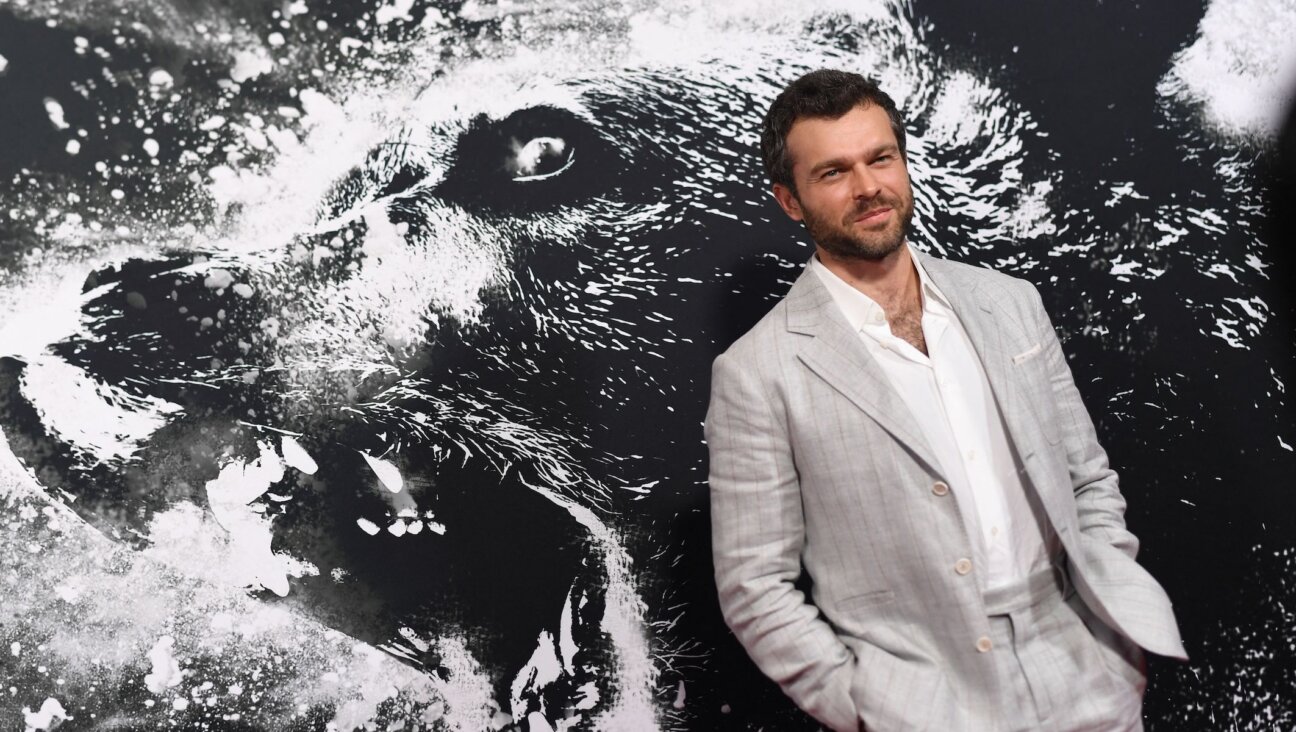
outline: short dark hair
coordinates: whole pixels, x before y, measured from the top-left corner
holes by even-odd
[[[761,134],[761,152],[766,172],[772,183],[784,185],[796,192],[792,174],[793,163],[788,153],[786,144],[787,136],[796,121],[803,118],[838,119],[856,107],[876,105],[886,112],[902,158],[906,158],[906,138],[903,120],[892,98],[880,89],[876,83],[856,73],[821,68],[801,76],[786,87],[775,99],[764,117]]]

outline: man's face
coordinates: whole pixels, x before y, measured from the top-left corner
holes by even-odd
[[[913,198],[905,161],[901,155],[886,112],[877,105],[856,107],[838,119],[804,118],[794,123],[785,141],[792,161],[796,191],[775,183],[774,194],[791,219],[803,221],[818,247],[835,258],[881,260],[897,250],[903,243],[913,212]]]

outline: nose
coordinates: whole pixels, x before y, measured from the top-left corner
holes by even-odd
[[[851,172],[852,186],[852,197],[857,200],[868,200],[878,195],[880,191],[880,185],[876,177],[866,165],[860,164],[853,167]]]

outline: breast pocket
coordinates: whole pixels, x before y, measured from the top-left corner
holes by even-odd
[[[1055,445],[1061,442],[1062,437],[1055,399],[1041,344],[1035,343],[1012,356],[1013,368],[1017,378],[1018,391],[1035,418],[1046,441]]]

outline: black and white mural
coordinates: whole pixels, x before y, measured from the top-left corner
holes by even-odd
[[[844,67],[878,78],[908,116],[919,248],[1023,276],[1040,286],[1127,495],[1144,562],[1175,598],[1192,663],[1153,663],[1146,713],[1149,730],[1296,729],[1296,419],[1289,390],[1296,372],[1288,246],[1269,216],[1294,205],[1268,192],[1281,178],[1275,146],[1296,82],[1296,3],[1280,0],[1028,3],[937,0],[514,2],[507,0],[6,0],[0,3],[0,673],[2,730],[810,730],[816,727],[753,668],[720,621],[711,577],[703,421],[711,359],[777,302],[812,251],[805,236],[770,201],[756,151],[758,120],[781,85],[813,67]]]

